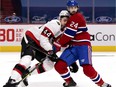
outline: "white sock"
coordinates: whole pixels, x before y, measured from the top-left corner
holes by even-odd
[[[13,70],[11,75],[11,79],[15,80],[17,82],[21,80],[21,76],[17,71]]]

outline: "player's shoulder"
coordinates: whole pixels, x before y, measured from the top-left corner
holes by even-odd
[[[70,19],[73,19],[84,18],[83,14],[79,12],[78,12],[73,15],[71,15]]]
[[[74,13],[74,17],[71,19],[75,19],[73,20],[80,22],[85,22],[85,18],[83,14],[79,12],[78,11],[75,15]]]
[[[58,26],[61,26],[61,24],[59,20],[58,19],[54,19],[50,21],[50,23]]]
[[[79,12],[78,12],[75,14],[81,17],[83,17],[83,14]]]
[[[82,13],[78,12],[74,15],[75,18],[80,19],[84,19],[84,15]]]
[[[50,21],[45,25],[45,26],[51,30],[53,31],[60,30],[61,26],[61,24],[59,20],[55,19],[54,19]]]

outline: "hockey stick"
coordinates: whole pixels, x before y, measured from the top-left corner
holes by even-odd
[[[34,46],[29,43],[28,45],[40,52],[43,53],[47,56],[50,56],[46,53],[48,52],[42,51],[42,50],[37,48],[37,47]]]
[[[59,59],[57,55],[57,57],[55,61],[53,61],[50,57],[54,57],[53,56],[48,54],[47,52],[37,48],[37,47],[34,46],[29,43],[28,45],[40,52],[44,54],[50,58],[49,59],[54,62],[55,62]]]
[[[41,64],[43,63],[39,62],[30,72],[26,74],[24,78],[23,78],[18,82],[11,84],[14,85],[18,85],[29,76],[30,76],[33,71]],[[28,70],[30,67],[27,69]]]
[[[11,85],[18,85],[23,81],[29,76],[30,76],[33,71],[39,66],[41,65],[39,64],[42,64],[45,59],[44,57],[41,61],[42,62],[36,63],[38,64],[34,67],[33,68],[33,69],[29,71],[30,72],[26,74],[20,81],[13,84]],[[44,53],[45,55],[49,56],[46,52],[41,50],[30,44],[28,44],[28,45],[37,50],[40,52]],[[30,67],[26,69],[27,70],[31,69],[30,68]]]

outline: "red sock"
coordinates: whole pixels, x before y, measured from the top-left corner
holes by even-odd
[[[99,86],[101,86],[104,82],[100,76],[92,66],[93,65],[83,65],[82,68],[83,66],[83,71],[85,75],[89,77],[93,82]]]
[[[67,83],[69,83],[71,79],[70,73],[67,68],[67,66],[68,66],[66,62],[62,60],[60,60],[55,64],[55,68],[56,70]]]
[[[42,65],[41,63],[37,69],[38,74],[42,73],[46,71],[43,66],[43,63]],[[37,64],[34,66],[38,66]]]
[[[26,68],[24,65],[20,64],[16,64],[14,68],[12,69],[16,71],[22,76],[23,73],[25,72]]]

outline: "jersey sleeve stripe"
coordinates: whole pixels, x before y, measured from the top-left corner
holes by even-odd
[[[70,29],[67,28],[64,33],[64,34],[68,35],[72,37],[74,37],[77,31]]]
[[[54,45],[59,46],[57,47],[61,47],[61,45],[55,42],[54,41]]]
[[[89,42],[91,41],[87,39],[84,39],[80,40],[72,40],[70,41],[77,42],[86,42],[84,41]]]
[[[78,31],[77,32],[83,31],[87,31],[89,29],[86,27],[78,27]]]
[[[63,34],[69,37],[73,38],[74,36],[69,35],[65,33]]]
[[[66,29],[68,29],[76,32],[77,30],[67,27]]]
[[[82,28],[88,28],[86,26],[84,27],[77,27],[81,29]]]

